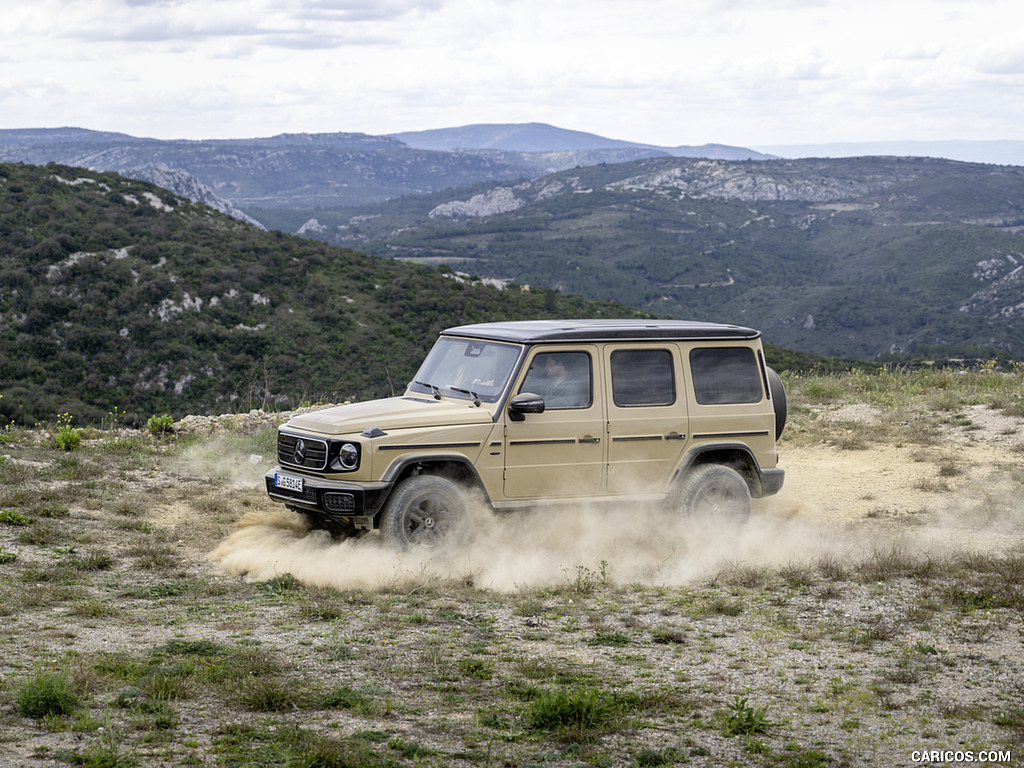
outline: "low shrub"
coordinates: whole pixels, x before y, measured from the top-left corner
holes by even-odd
[[[592,688],[579,688],[575,689],[541,692],[531,704],[527,714],[527,720],[532,730],[555,731],[572,740],[583,740],[603,727],[616,709],[616,704],[613,698],[602,691]]]
[[[146,427],[148,431],[154,434],[166,434],[173,431],[174,420],[172,416],[166,414],[162,415],[153,415],[149,417]]]
[[[80,431],[76,428],[71,426],[72,416],[68,413],[63,413],[58,416],[57,423],[57,429],[54,436],[54,440],[58,448],[65,451],[74,451],[80,446],[82,439]]]
[[[71,714],[77,706],[78,698],[65,675],[49,672],[40,672],[25,681],[21,686],[17,696],[18,711],[22,716],[37,719],[53,716],[62,716]]]
[[[742,735],[751,735],[765,732],[773,724],[768,720],[765,708],[755,708],[748,705],[747,699],[736,696],[733,702],[728,705],[728,710],[723,725],[723,732],[725,736]]]

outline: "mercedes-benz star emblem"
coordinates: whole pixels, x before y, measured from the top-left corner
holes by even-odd
[[[296,441],[294,448],[294,457],[296,462],[300,464],[304,462],[306,450],[306,445],[304,440],[300,439]]]

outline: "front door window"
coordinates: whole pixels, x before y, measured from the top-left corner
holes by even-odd
[[[583,352],[543,352],[535,356],[520,391],[537,394],[544,398],[546,409],[577,408],[587,408],[593,403],[592,368],[590,356]]]

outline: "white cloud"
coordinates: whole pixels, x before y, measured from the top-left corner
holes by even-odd
[[[1016,17],[1017,0],[860,0],[701,0],[684,4],[667,0],[307,0],[5,0],[0,29],[0,128],[73,125],[160,137],[209,138],[339,130],[379,133],[482,122],[542,121],[619,138],[665,144],[714,142],[752,144],[896,139],[1013,138],[1019,133],[1022,87],[1024,40],[1005,20]]]
[[[982,74],[997,76],[1005,75],[1018,76],[1024,75],[1024,33],[1018,40],[1008,41],[995,41],[983,52],[977,58],[977,68]],[[1022,81],[1018,79],[1018,85]]]

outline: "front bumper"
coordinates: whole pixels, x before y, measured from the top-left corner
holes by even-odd
[[[356,483],[319,477],[275,467],[265,475],[267,493],[271,499],[293,507],[317,512],[328,517],[372,517],[376,515],[392,487],[391,483],[383,482]],[[298,491],[277,487],[274,480],[279,473],[294,477],[301,477],[303,482],[302,490]]]

